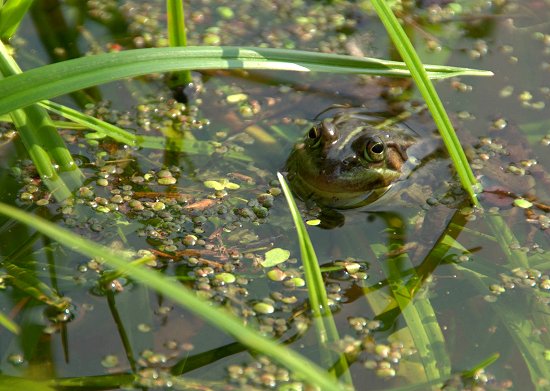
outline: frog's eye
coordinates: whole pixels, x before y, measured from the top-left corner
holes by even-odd
[[[366,148],[364,153],[367,160],[377,162],[383,160],[385,156],[386,145],[379,137],[375,137],[367,142]]]
[[[315,147],[319,145],[321,140],[321,130],[319,126],[313,126],[309,131],[307,137],[312,147]]]

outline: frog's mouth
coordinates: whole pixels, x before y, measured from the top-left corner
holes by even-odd
[[[386,188],[403,176],[401,172],[384,167],[375,168],[371,167],[364,172],[359,169],[350,171],[339,175],[326,175],[297,173],[298,178],[305,183],[315,191],[330,194],[335,194],[340,195],[348,193],[352,194],[357,193],[365,193],[377,189]]]
[[[362,181],[360,177],[355,177],[352,181],[345,178],[339,178],[328,180],[323,177],[305,177],[296,172],[291,181],[291,186],[296,194],[303,200],[312,200],[316,202],[320,205],[342,209],[354,208],[372,203],[389,190],[392,185],[401,175],[401,173],[385,168],[371,169],[369,180]],[[384,179],[383,181],[373,182],[373,175]]]

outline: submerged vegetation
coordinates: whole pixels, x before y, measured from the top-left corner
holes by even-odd
[[[470,77],[493,75],[479,59],[488,54],[481,19],[507,28],[497,15],[515,15],[520,3],[391,3],[378,0],[354,2],[280,1],[276,10],[269,2],[190,3],[184,17],[182,1],[56,3],[50,10],[41,2],[8,0],[0,7],[0,129],[3,142],[2,245],[0,264],[0,313],[1,335],[0,389],[243,389],[396,389],[545,389],[550,385],[548,240],[548,162],[540,149],[548,145],[547,115],[515,119],[459,97],[451,102],[452,122],[442,105],[454,93],[471,93]],[[317,112],[332,104],[365,105],[371,112],[405,124],[427,140],[438,129],[452,163],[441,149],[409,170],[430,172],[423,181],[407,182],[407,207],[389,202],[375,209],[336,211],[294,200],[280,171],[291,146]],[[517,86],[498,86],[500,100],[516,94],[523,110],[543,113],[550,87],[539,87],[535,98],[519,77]],[[543,46],[541,57],[548,59],[549,34],[533,15],[533,25],[502,33]],[[405,63],[375,58],[370,34],[377,34]],[[468,54],[464,66],[423,65],[415,48],[438,63],[452,63],[455,51]],[[513,64],[522,60],[511,45],[503,44],[498,49]],[[440,98],[430,80],[444,80],[445,99]],[[464,152],[451,122],[464,129]],[[436,124],[431,122],[419,99],[423,99]],[[473,49],[460,48],[474,36]],[[377,16],[394,44],[387,40]],[[46,52],[52,63],[43,65]]]

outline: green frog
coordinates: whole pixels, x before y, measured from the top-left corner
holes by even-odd
[[[319,121],[308,131],[303,140],[296,144],[286,163],[287,178],[294,193],[302,200],[315,202],[318,206],[340,209],[348,209],[371,204],[405,179],[418,167],[421,159],[434,150],[433,146],[428,148],[422,137],[404,124],[373,115],[363,108],[335,108],[336,113]]]

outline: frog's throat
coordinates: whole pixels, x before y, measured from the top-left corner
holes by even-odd
[[[298,170],[294,171],[296,177],[293,181],[306,185],[314,192],[318,193],[338,195],[339,197],[346,198],[345,194],[352,194],[351,198],[358,194],[365,194],[375,189],[388,187],[392,183],[398,180],[402,177],[402,172],[385,167],[370,168],[368,174],[362,179],[360,174],[356,176],[351,180],[347,179],[343,176],[334,176],[332,179],[328,180],[320,175],[313,174],[309,175]]]
[[[337,191],[316,186],[307,180],[298,173],[295,173],[295,176],[291,182],[291,185],[298,197],[305,201],[310,199],[316,202],[320,205],[342,209],[354,208],[372,203],[378,199],[392,187],[393,183],[390,183],[386,186],[374,188],[369,190],[361,189],[357,190],[343,189]]]

